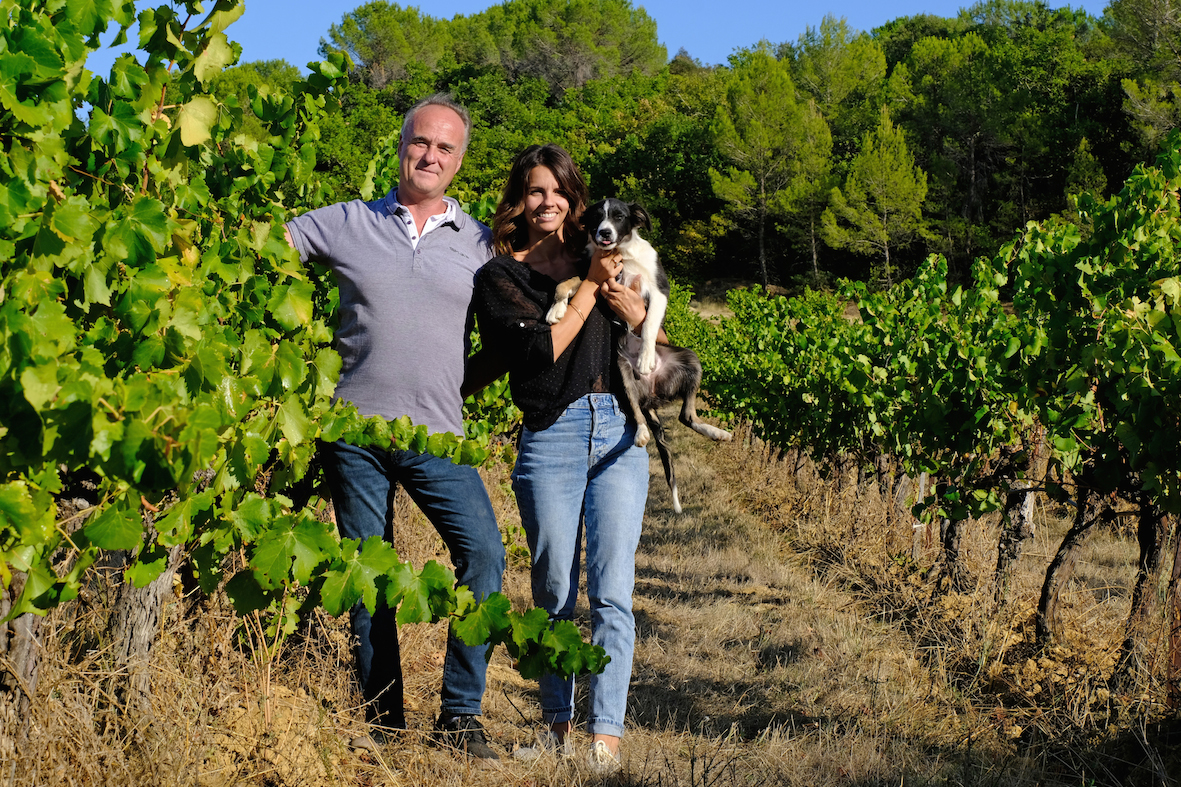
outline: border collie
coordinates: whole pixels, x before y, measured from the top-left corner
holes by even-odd
[[[688,427],[712,440],[729,441],[730,433],[701,421],[696,412],[696,397],[702,374],[700,360],[692,350],[658,343],[656,339],[667,310],[669,287],[668,279],[651,244],[640,236],[639,229],[651,230],[650,217],[640,205],[610,198],[590,206],[583,215],[582,224],[588,235],[588,252],[618,250],[622,256],[622,269],[618,281],[629,288],[639,279],[639,290],[647,306],[647,314],[639,336],[626,329],[618,347],[618,362],[632,414],[637,424],[636,445],[645,446],[654,435],[671,493],[674,512],[682,513],[673,465],[671,449],[657,413],[657,409],[677,399],[683,400],[679,420]],[[551,325],[559,320],[582,279],[574,278],[560,283],[546,318]]]

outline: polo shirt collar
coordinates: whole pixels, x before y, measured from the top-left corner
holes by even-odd
[[[466,215],[459,204],[454,198],[444,195],[443,199],[446,209],[440,222],[440,226],[450,225],[453,229],[458,230],[462,229]],[[386,196],[387,210],[391,215],[399,213],[404,207],[397,199],[397,188],[393,187]]]

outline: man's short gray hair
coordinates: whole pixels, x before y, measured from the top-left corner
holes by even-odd
[[[428,106],[442,106],[455,112],[462,120],[464,127],[464,138],[461,153],[465,151],[470,141],[472,122],[467,110],[453,99],[449,93],[437,93],[421,99],[406,112],[400,133],[403,141],[408,140],[413,120],[418,111]]]

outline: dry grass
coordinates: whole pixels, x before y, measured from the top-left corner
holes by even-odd
[[[714,445],[674,426],[685,514],[675,516],[656,461],[637,567],[637,645],[623,771],[610,783],[639,786],[820,785],[1174,785],[1181,765],[1158,706],[1160,665],[1149,663],[1137,698],[1111,698],[1105,683],[1126,616],[1136,554],[1134,541],[1113,532],[1097,533],[1089,543],[1067,597],[1069,637],[1050,653],[1036,653],[1031,645],[1032,613],[1044,567],[1065,528],[1060,511],[1041,510],[1035,542],[1025,550],[1006,609],[991,614],[989,578],[995,562],[995,523],[975,523],[964,544],[980,588],[937,598],[924,570],[935,560],[933,545],[911,560],[912,523],[888,512],[873,490],[821,480],[810,466],[781,461],[740,431],[732,444]],[[437,704],[445,631],[441,626],[404,627],[402,640],[409,733],[375,753],[352,751],[347,741],[365,730],[353,682],[347,622],[318,616],[269,665],[253,658],[224,599],[182,599],[179,590],[153,659],[153,716],[130,716],[110,699],[111,664],[102,648],[102,608],[79,603],[52,618],[30,736],[19,760],[0,770],[0,782],[18,785],[425,785],[572,785],[598,783],[575,762],[515,762],[507,754],[532,741],[540,716],[534,685],[520,678],[500,651],[490,667],[484,722],[505,760],[482,769],[427,740]],[[414,506],[402,498],[397,513],[398,549],[416,563],[446,557],[443,545]],[[520,524],[503,465],[483,471],[499,518],[509,534]],[[527,556],[519,536],[512,546],[505,591],[519,605],[528,599]]]

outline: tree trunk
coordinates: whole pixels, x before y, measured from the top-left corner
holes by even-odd
[[[927,530],[926,525],[919,520],[915,520],[912,525],[912,558],[916,563],[921,556]],[[916,504],[923,501],[926,495],[928,476],[927,472],[922,472],[919,477],[918,484],[918,492],[915,500]]]
[[[1169,707],[1175,711],[1181,708],[1181,523],[1174,528],[1174,556],[1168,597],[1169,601],[1169,664],[1167,674]]]
[[[1136,667],[1141,661],[1145,624],[1152,617],[1153,601],[1158,580],[1161,561],[1161,552],[1168,519],[1158,508],[1142,496],[1137,526],[1137,535],[1140,551],[1136,583],[1133,591],[1130,611],[1125,627],[1125,636],[1112,680],[1118,692],[1123,693],[1134,683]]]
[[[885,512],[885,525],[888,539],[892,539],[893,532],[892,525],[894,518],[894,514],[891,494],[894,487],[894,470],[889,457],[884,454],[880,454],[875,457],[874,464],[875,478],[879,496]]]
[[[1097,502],[1087,484],[1085,471],[1079,485],[1077,507],[1074,523],[1064,538],[1046,572],[1036,616],[1036,642],[1041,647],[1046,647],[1056,639],[1061,631],[1060,596],[1062,588],[1071,579],[1077,560],[1077,551],[1098,519]]]
[[[766,201],[765,190],[762,183],[760,186],[760,197],[758,227],[758,252],[760,271],[763,288],[765,292],[769,286],[769,278],[768,276],[765,243],[766,227]]]
[[[172,591],[173,579],[181,553],[180,545],[170,549],[167,567],[158,577],[143,588],[137,588],[123,580],[116,590],[112,613],[108,621],[108,632],[117,664],[124,669],[113,693],[124,711],[133,710],[148,716],[152,715],[150,681],[150,655],[159,635],[161,617],[165,599]],[[125,566],[127,553],[120,553]]]
[[[30,707],[36,693],[42,644],[40,640],[45,618],[27,613],[0,624],[0,762],[15,762],[17,753],[26,739]],[[15,571],[8,589],[0,588],[0,618],[6,617],[25,586],[26,575]]]
[[[961,591],[968,587],[970,578],[968,570],[961,559],[961,550],[963,529],[964,525],[968,520],[955,520],[943,517],[940,524],[940,531],[943,566],[942,570],[944,582],[940,582],[940,589],[945,592]]]
[[[1029,488],[1033,485],[1027,481],[1017,481],[1008,493],[1002,515],[1002,527],[998,545],[998,555],[994,586],[994,595],[993,606],[994,612],[1003,607],[1008,597],[1012,569],[1019,559],[1024,543],[1034,536],[1034,492]]]
[[[820,284],[820,277],[818,265],[818,251],[817,234],[815,228],[815,217],[813,216],[810,221],[809,228],[812,258],[813,287],[819,288]]]

